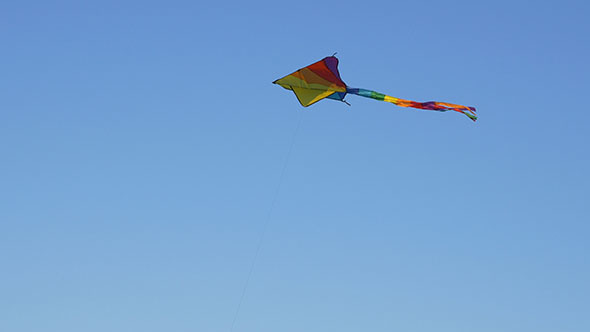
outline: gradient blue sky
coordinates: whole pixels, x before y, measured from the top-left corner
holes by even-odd
[[[270,331],[539,332],[590,332],[590,230],[588,212],[590,117],[586,99],[590,90],[590,5],[585,1],[245,1],[206,2],[194,1],[13,1],[0,4],[1,78],[0,99],[0,330],[14,332],[171,331],[228,332],[299,116],[302,120],[268,230],[234,331]],[[338,51],[341,75],[347,84],[413,100],[437,100],[476,106],[481,119],[475,124],[461,114],[418,111],[350,95],[350,106],[326,100],[304,110],[290,92],[270,83],[277,78]]]

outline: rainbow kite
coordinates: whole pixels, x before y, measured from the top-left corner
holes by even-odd
[[[347,93],[388,102],[404,107],[410,107],[419,109],[439,111],[443,112],[451,110],[459,112],[464,114],[474,121],[477,121],[476,109],[471,107],[441,102],[418,102],[396,98],[373,91],[364,89],[352,88],[348,87],[341,79],[338,70],[338,59],[334,56],[329,56],[317,62],[296,71],[288,75],[273,82],[274,83],[294,92],[302,106],[306,107],[326,98],[347,102],[343,100]]]

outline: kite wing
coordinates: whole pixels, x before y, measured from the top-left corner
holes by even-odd
[[[341,79],[337,69],[338,63],[338,58],[331,56],[298,70],[288,75],[273,82],[274,83],[294,92],[302,106],[306,107],[319,101],[327,97],[331,99],[343,100],[347,90],[346,84]]]
[[[476,109],[472,107],[442,102],[428,101],[430,102],[418,102],[389,96],[370,90],[347,87],[340,77],[338,70],[338,59],[334,56],[329,56],[317,62],[296,71],[288,75],[273,82],[274,83],[294,92],[302,106],[306,107],[326,98],[343,101],[347,93],[392,103],[399,106],[406,107],[443,112],[451,110],[459,112],[466,115],[473,121],[477,121]]]

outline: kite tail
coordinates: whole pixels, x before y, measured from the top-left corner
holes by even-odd
[[[472,107],[441,102],[436,102],[432,101],[428,102],[419,102],[401,99],[389,96],[373,91],[364,89],[352,88],[347,88],[347,93],[353,94],[378,100],[392,103],[404,107],[409,107],[418,109],[431,110],[443,112],[451,110],[459,112],[464,114],[474,121],[477,121],[476,109]]]

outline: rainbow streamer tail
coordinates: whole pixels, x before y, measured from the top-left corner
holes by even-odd
[[[404,107],[445,112],[450,110],[459,112],[468,116],[471,120],[475,121],[477,120],[476,109],[472,107],[454,104],[442,102],[436,102],[432,101],[426,102],[419,102],[401,99],[382,94],[371,90],[352,88],[347,88],[347,93],[392,103]]]

